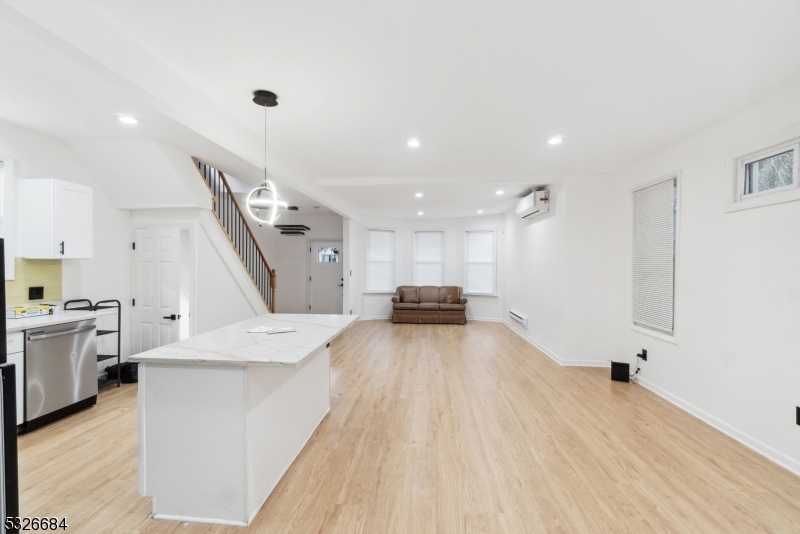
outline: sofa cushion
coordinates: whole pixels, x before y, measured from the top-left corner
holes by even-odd
[[[464,304],[440,304],[438,308],[442,311],[465,311],[466,307]]]
[[[439,286],[423,286],[419,288],[419,303],[439,303]]]
[[[441,306],[437,303],[421,302],[419,305],[419,309],[421,312],[424,311],[434,311],[438,312],[440,308],[438,307]]]
[[[400,303],[419,303],[419,287],[401,287],[400,292]]]
[[[393,309],[396,310],[413,310],[415,311],[419,309],[419,305],[415,303],[404,303],[400,302],[402,303],[397,303],[393,304]]]
[[[458,287],[454,286],[445,286],[445,298],[443,303],[450,304],[460,304],[460,298],[459,294]]]

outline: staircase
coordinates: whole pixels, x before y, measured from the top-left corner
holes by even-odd
[[[216,217],[249,274],[268,310],[275,313],[275,300],[276,274],[275,270],[270,268],[265,256],[254,235],[241,208],[236,199],[224,174],[216,169],[194,159],[194,161],[212,195],[213,203],[213,211]]]

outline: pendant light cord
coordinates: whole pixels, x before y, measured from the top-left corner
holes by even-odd
[[[265,104],[264,109],[265,114],[264,115],[264,183],[266,183],[267,179],[267,142],[266,138],[267,134],[267,107]]]

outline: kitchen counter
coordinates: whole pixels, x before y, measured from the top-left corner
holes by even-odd
[[[58,313],[18,319],[6,319],[6,325],[7,333],[17,332],[42,327],[84,320],[117,313],[117,308],[112,309],[104,309],[96,311],[72,310],[66,310]]]
[[[266,314],[133,356],[130,360],[138,363],[138,438],[139,494],[152,497],[152,516],[157,519],[247,526],[330,410],[330,344],[357,320],[359,316]],[[297,331],[271,335],[246,333],[257,326],[295,327]]]
[[[345,315],[273,314],[266,314],[216,330],[132,356],[128,360],[133,362],[218,364],[225,365],[259,365],[296,366],[314,352],[324,346],[356,322],[359,316]],[[271,335],[246,332],[257,326],[293,327],[298,331]]]

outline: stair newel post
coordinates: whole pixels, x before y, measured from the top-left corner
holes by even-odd
[[[276,308],[275,301],[276,277],[276,270],[272,269],[270,273],[270,279],[271,301],[272,313],[275,313]]]

